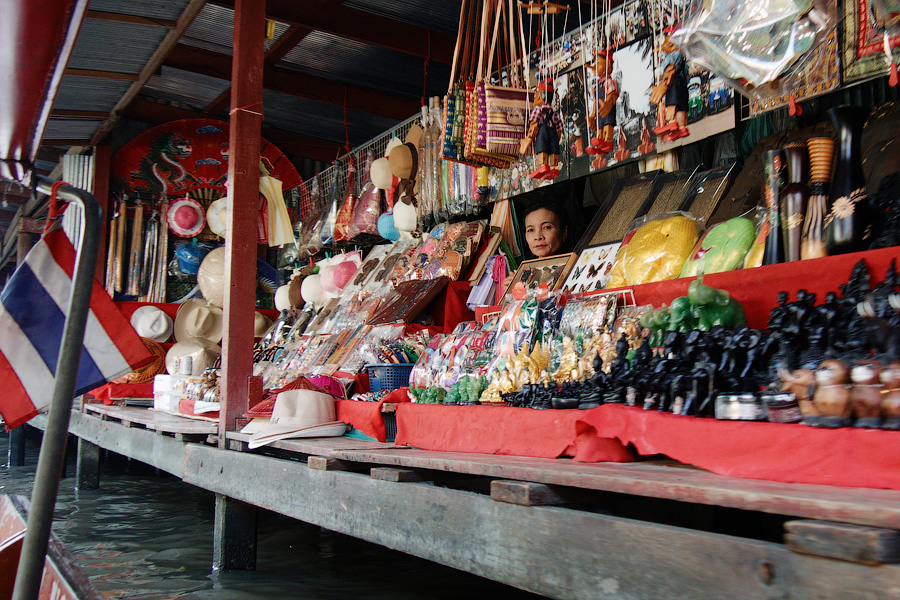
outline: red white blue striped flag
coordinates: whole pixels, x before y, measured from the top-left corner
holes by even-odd
[[[57,229],[44,236],[31,250],[6,285],[0,297],[0,411],[8,430],[26,422],[49,404],[53,394],[54,380],[71,290],[76,253],[62,229]],[[77,396],[148,363],[154,359],[129,322],[95,279],[92,294],[75,392]]]

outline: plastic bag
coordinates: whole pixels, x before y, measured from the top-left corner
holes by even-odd
[[[754,242],[756,231],[756,225],[752,219],[745,216],[739,216],[713,226],[706,231],[695,246],[693,251],[681,270],[680,277],[687,277],[733,270],[741,267],[747,254]]]
[[[349,230],[350,240],[361,234],[378,235],[378,229],[377,225],[381,212],[381,192],[370,181],[365,183],[353,210],[351,222]]]
[[[688,213],[680,212],[672,212],[646,216],[635,220],[629,227],[613,268],[610,279],[610,287],[622,287],[677,278],[698,239],[696,219]]]
[[[755,208],[756,218],[756,235],[752,244],[744,260],[743,268],[749,268],[761,266],[762,264],[769,227],[767,217],[767,210],[764,206]]]
[[[784,94],[789,88],[791,75],[801,70],[813,56],[835,22],[835,3],[827,0],[771,0],[765,3],[728,0],[705,0],[682,24],[671,36],[671,41],[678,46],[692,63],[702,66],[728,81],[736,90],[762,102],[767,96]]]

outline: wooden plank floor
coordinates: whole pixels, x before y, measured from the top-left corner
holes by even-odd
[[[548,459],[478,454],[427,451],[373,442],[377,447],[356,447],[349,438],[313,438],[301,440],[280,440],[278,447],[282,450],[343,460],[407,468],[435,470],[627,494],[708,505],[714,505],[783,515],[896,529],[900,529],[900,494],[896,491],[803,484],[792,484],[722,476],[670,461],[623,463],[581,463],[566,459]],[[245,442],[250,436],[229,432],[226,438]]]
[[[88,403],[83,406],[86,412],[121,421],[126,427],[136,423],[148,429],[165,433],[189,435],[214,435],[218,433],[218,427],[216,422],[192,419],[145,408]]]

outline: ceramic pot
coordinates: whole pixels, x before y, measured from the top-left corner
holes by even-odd
[[[801,259],[801,245],[804,219],[806,215],[809,192],[807,185],[808,175],[808,162],[806,148],[801,145],[792,145],[785,148],[784,152],[787,163],[788,183],[782,192],[781,211],[781,223],[783,234],[785,261],[795,261]]]
[[[835,126],[838,137],[837,158],[831,181],[828,206],[824,227],[825,243],[829,254],[838,254],[863,250],[870,223],[868,200],[862,168],[860,150],[860,139],[862,130],[868,111],[857,107],[837,107],[829,110],[829,114]]]
[[[781,225],[780,207],[784,188],[786,183],[785,171],[786,162],[784,150],[767,150],[765,166],[766,181],[765,188],[765,197],[767,209],[767,224],[768,228],[762,265],[766,265],[784,262],[785,256],[784,252],[783,233]]]

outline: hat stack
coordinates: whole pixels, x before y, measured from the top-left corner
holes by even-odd
[[[166,366],[169,374],[177,374],[178,358],[191,356],[191,366],[190,375],[198,376],[207,368],[212,366],[221,354],[219,343],[222,339],[223,319],[222,309],[208,303],[201,299],[191,299],[180,306],[174,322],[174,333],[176,342],[166,355]]]
[[[144,338],[148,338],[156,342],[166,342],[171,338],[173,331],[173,321],[166,313],[156,306],[142,306],[133,313],[130,320],[132,326],[140,337]]]

